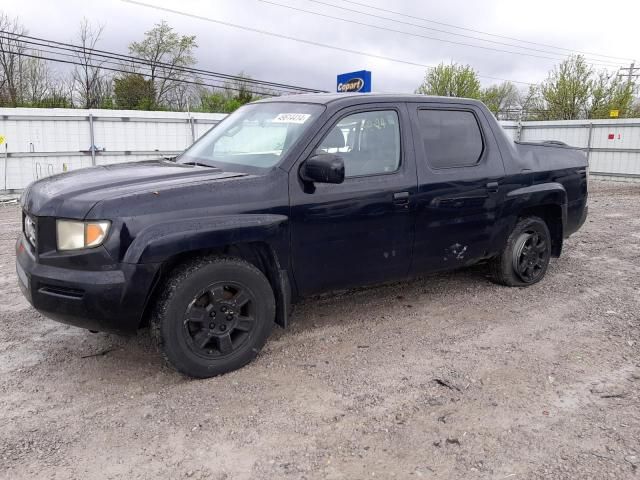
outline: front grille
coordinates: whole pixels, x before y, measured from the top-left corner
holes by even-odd
[[[37,226],[35,220],[27,214],[25,213],[23,217],[23,231],[26,237],[29,242],[34,248],[37,247]]]

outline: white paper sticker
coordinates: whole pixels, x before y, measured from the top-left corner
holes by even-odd
[[[304,113],[280,113],[273,121],[273,123],[287,123],[302,124],[312,115]]]

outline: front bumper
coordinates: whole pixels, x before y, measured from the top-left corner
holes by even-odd
[[[38,263],[24,235],[20,235],[16,244],[16,268],[19,284],[23,294],[35,309],[51,319],[64,323],[88,329],[123,334],[134,334],[139,326],[159,268],[159,264],[116,264],[114,269],[94,271],[65,268]]]

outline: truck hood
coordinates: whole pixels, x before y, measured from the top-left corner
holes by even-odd
[[[244,173],[225,172],[217,168],[179,164],[165,160],[152,160],[149,161],[107,165],[81,169],[45,178],[32,183],[24,192],[21,199],[22,208],[31,214],[37,216],[52,216],[83,219],[91,209],[98,202],[137,193],[156,192],[188,184],[217,181],[248,175]]]

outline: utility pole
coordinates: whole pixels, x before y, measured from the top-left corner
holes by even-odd
[[[635,62],[632,62],[629,67],[624,68],[620,68],[620,73],[617,75],[621,78],[626,77],[627,81],[627,85],[632,85],[633,92],[634,94],[638,93],[638,86],[635,79],[640,77],[640,66],[635,67]],[[621,73],[626,72],[628,73]]]
[[[640,67],[636,67],[635,61],[630,64],[630,66],[625,68],[620,68],[618,75],[619,78],[626,78],[626,83],[627,91],[631,90],[630,91],[632,96],[631,101],[629,107],[633,108],[633,95],[638,94],[638,83],[640,83],[635,80],[640,76]],[[630,112],[627,112],[626,116],[628,116]]]

